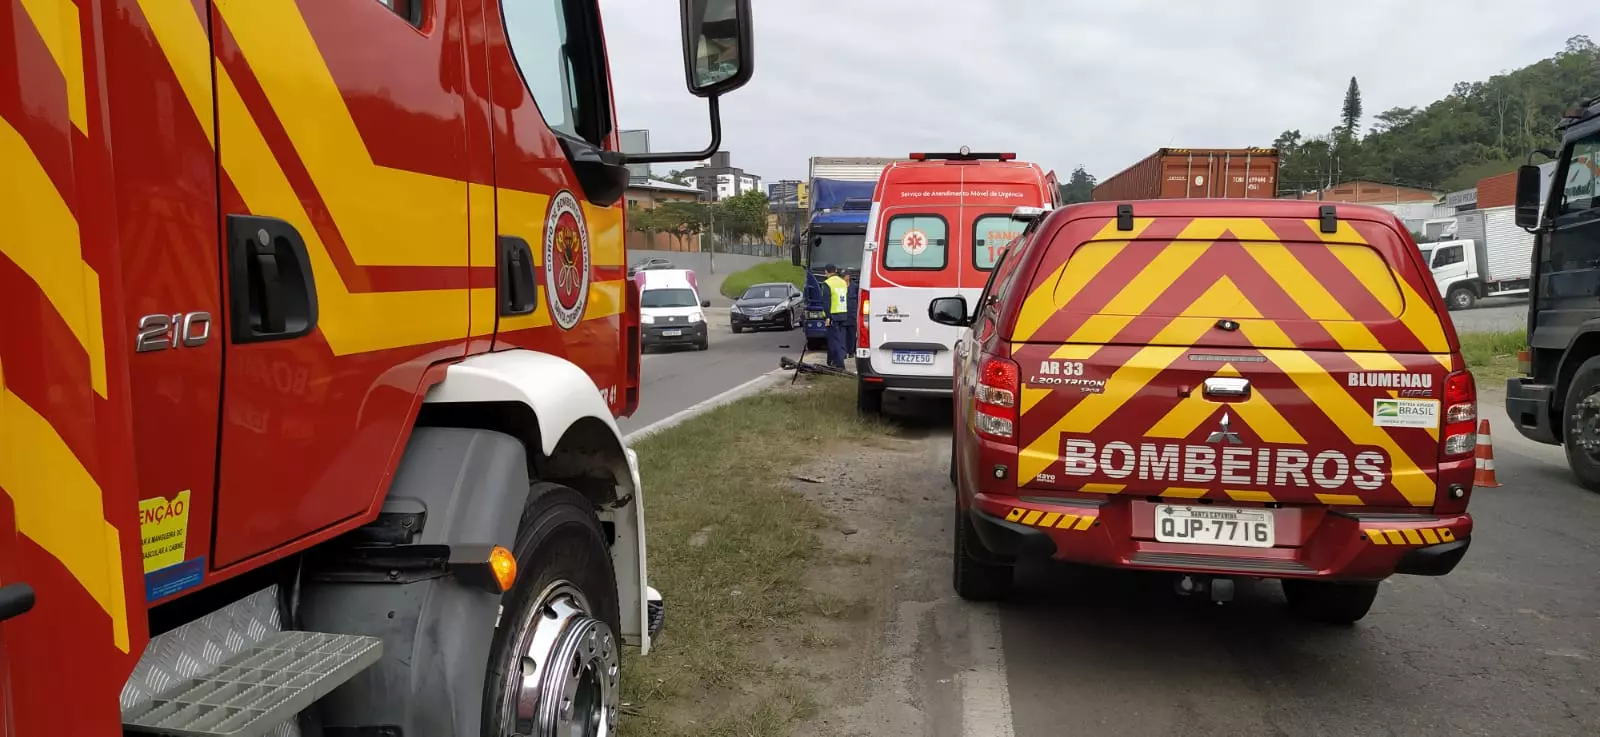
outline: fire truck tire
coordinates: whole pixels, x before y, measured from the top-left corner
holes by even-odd
[[[1580,365],[1569,384],[1564,400],[1561,418],[1563,446],[1571,469],[1581,486],[1591,491],[1600,491],[1600,356],[1589,358]]]
[[[614,735],[620,704],[620,613],[607,539],[589,501],[578,492],[556,484],[537,482],[531,485],[529,500],[518,529],[514,551],[520,575],[502,600],[501,618],[491,646],[484,696],[483,736],[508,735]]]
[[[1323,623],[1343,625],[1353,624],[1366,616],[1374,602],[1380,586],[1379,582],[1343,583],[1291,579],[1282,581],[1283,589],[1291,611],[1302,618]]]
[[[1014,580],[1014,569],[1012,565],[991,563],[977,559],[973,553],[974,546],[981,549],[982,543],[966,514],[957,503],[953,531],[953,587],[960,598],[971,601],[993,601],[1003,599],[1010,593]]]

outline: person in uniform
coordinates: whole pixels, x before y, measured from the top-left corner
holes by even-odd
[[[845,345],[846,329],[845,320],[850,317],[848,310],[848,282],[838,274],[837,267],[829,262],[824,268],[825,277],[824,282],[828,289],[828,309],[826,338],[827,342],[828,365],[841,370],[845,368]]]

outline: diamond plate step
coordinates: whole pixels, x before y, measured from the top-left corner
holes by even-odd
[[[130,732],[188,737],[257,737],[268,733],[381,658],[382,642],[376,637],[293,631],[280,633],[244,649],[210,673],[186,681],[122,715],[125,729]]]

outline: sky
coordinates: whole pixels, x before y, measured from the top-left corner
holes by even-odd
[[[1350,77],[1358,77],[1366,117],[1396,106],[1423,106],[1447,94],[1457,81],[1477,81],[1554,55],[1573,34],[1600,34],[1600,5],[1546,0],[1344,0],[1311,2],[1136,0],[753,0],[755,71],[751,84],[722,98],[723,150],[732,152],[732,164],[769,182],[804,178],[810,156],[905,156],[909,151],[1007,151],[1057,170],[1062,179],[1078,164],[1102,180],[1160,148],[1268,146],[1286,128],[1314,136],[1335,126]],[[653,150],[699,150],[709,138],[706,102],[686,92],[677,3],[670,0],[601,0],[621,128],[648,128]],[[657,174],[679,167],[657,164]]]

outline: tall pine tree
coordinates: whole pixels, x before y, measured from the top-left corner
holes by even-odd
[[[1342,113],[1342,127],[1344,134],[1354,139],[1358,131],[1362,114],[1362,106],[1360,90],[1355,76],[1351,77],[1345,96]]]

